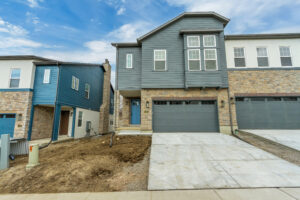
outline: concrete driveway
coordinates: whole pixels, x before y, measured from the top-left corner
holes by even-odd
[[[218,133],[154,133],[152,137],[152,143],[150,160],[149,179],[148,190],[188,189],[219,188],[242,188],[265,187],[300,187],[300,167],[290,163],[233,137]]]
[[[254,134],[256,135],[267,139],[278,143],[300,151],[300,130],[241,130],[243,131]]]

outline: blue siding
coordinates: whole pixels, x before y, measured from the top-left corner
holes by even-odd
[[[62,65],[60,71],[60,78],[58,94],[58,103],[62,105],[66,105],[74,107],[79,107],[84,109],[88,109],[92,110],[99,111],[101,104],[102,106],[103,86],[104,72],[102,68],[98,66],[82,66]],[[71,88],[72,80],[72,76],[76,76],[79,80],[79,89],[78,91]],[[85,85],[87,82],[90,86],[90,99],[85,98]]]
[[[114,114],[114,92],[112,88],[110,90],[110,114]]]
[[[56,66],[38,66],[36,67],[35,78],[34,88],[33,99],[33,103],[34,105],[41,104],[54,105],[56,98],[57,84],[58,80],[59,68]],[[46,69],[51,69],[50,82],[49,84],[45,84],[43,83],[44,75],[44,70]]]

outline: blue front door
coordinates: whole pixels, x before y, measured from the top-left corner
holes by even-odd
[[[140,99],[132,99],[131,102],[131,124],[140,124]]]
[[[16,115],[14,114],[0,114],[0,135],[3,134],[10,134],[10,137],[13,138],[14,133],[15,121]]]

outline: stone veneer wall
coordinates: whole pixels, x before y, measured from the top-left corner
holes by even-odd
[[[53,125],[54,112],[54,108],[50,107],[35,106],[34,111],[34,116],[32,130],[32,134],[31,138],[32,140],[37,139],[47,138],[51,138]]]
[[[187,90],[181,89],[143,89],[141,93],[141,131],[152,131],[152,100],[155,98],[199,98],[199,99],[204,98],[213,98],[217,99],[218,103],[218,112],[220,132],[228,134],[232,133],[231,132],[230,123],[230,119],[228,101],[227,89],[201,89],[203,90],[197,89],[191,89]],[[149,103],[149,108],[146,108],[146,104],[147,100]],[[235,118],[232,124],[236,126],[236,122]],[[224,101],[224,107],[221,106],[221,101]]]
[[[24,92],[0,92],[0,113],[16,113],[16,115],[22,115],[21,120],[18,121],[18,116],[17,116],[15,125],[14,134],[14,138],[27,138],[29,122],[30,120],[30,114],[32,102],[32,92],[28,91]]]

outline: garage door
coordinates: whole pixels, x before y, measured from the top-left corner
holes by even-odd
[[[14,114],[0,114],[0,135],[3,134],[10,134],[10,137],[13,137],[14,132],[15,122],[16,115]]]
[[[153,131],[156,132],[218,132],[219,130],[218,120],[217,109],[216,101],[210,100],[195,100],[191,101],[153,101]]]
[[[252,98],[244,97],[236,97],[237,122],[240,129],[300,129],[300,97],[250,97]]]

